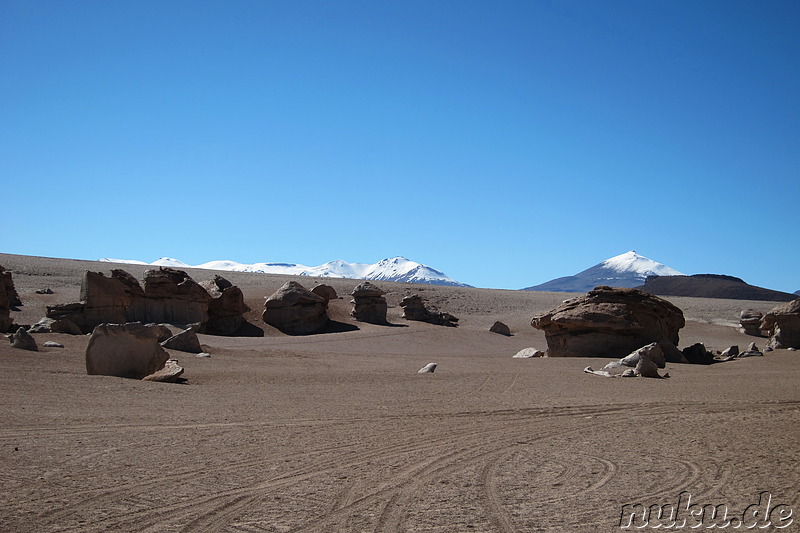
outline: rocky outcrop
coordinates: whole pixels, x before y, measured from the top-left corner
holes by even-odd
[[[320,296],[324,298],[329,301],[339,298],[334,288],[328,285],[324,284],[320,284],[315,286],[311,290],[311,292]]]
[[[681,310],[665,300],[636,289],[599,286],[585,296],[569,300],[553,310],[533,317],[532,326],[545,332],[549,356],[582,356],[623,357],[645,345],[655,342],[676,347],[679,340],[678,332],[686,323]],[[671,362],[679,358],[677,349],[665,351],[666,360]]]
[[[10,311],[21,304],[18,294],[14,286],[11,272],[7,271],[0,265],[0,333],[6,333],[15,329],[13,320],[10,316]]]
[[[264,322],[275,327],[285,333],[295,335],[309,334],[321,331],[327,324],[329,320],[327,313],[328,300],[309,291],[298,282],[292,281],[286,283],[277,291],[267,298],[262,316]]]
[[[385,292],[375,285],[367,281],[357,285],[351,293],[353,308],[350,315],[357,320],[373,324],[384,325],[388,323],[386,317],[388,305],[384,296]]]
[[[140,379],[150,375],[163,368],[170,355],[159,344],[160,329],[155,326],[146,326],[139,323],[129,323],[125,324],[101,324],[94,328],[85,353],[86,368],[89,375],[104,375]]]
[[[419,321],[450,327],[456,327],[459,319],[454,316],[447,313],[440,312],[426,308],[422,297],[418,295],[411,295],[402,299],[399,305],[403,308],[403,313],[402,318],[414,321]]]
[[[790,302],[777,306],[772,309],[763,317],[760,328],[768,334],[769,338],[767,346],[774,349],[787,348],[800,348],[800,297]]]
[[[490,327],[489,331],[495,333],[506,336],[511,336],[511,332],[508,326],[502,322],[497,321]]]
[[[30,351],[38,351],[38,347],[33,337],[29,334],[25,328],[19,327],[10,339],[12,347]]]
[[[201,332],[216,335],[235,335],[245,323],[244,314],[251,310],[244,302],[244,295],[240,289],[221,276],[215,275],[214,279],[200,283],[210,296],[211,300],[208,305],[208,319]]]
[[[761,322],[764,314],[752,309],[745,309],[740,312],[740,331],[745,334],[753,336],[762,336],[761,329]]]

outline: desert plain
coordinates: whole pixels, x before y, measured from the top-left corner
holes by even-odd
[[[435,532],[619,531],[622,506],[639,503],[645,506],[676,503],[682,492],[700,504],[724,505],[734,517],[769,492],[772,504],[800,512],[800,351],[778,350],[756,357],[707,366],[667,363],[670,379],[608,379],[581,372],[585,366],[601,367],[611,359],[585,358],[513,359],[515,352],[528,347],[546,349],[544,334],[530,326],[531,316],[551,309],[576,294],[484,289],[374,282],[387,292],[389,327],[362,323],[350,318],[350,293],[358,280],[308,278],[188,269],[197,282],[220,274],[242,289],[250,309],[247,320],[264,331],[263,337],[199,336],[208,358],[171,351],[185,369],[184,383],[157,383],[86,374],[84,355],[89,336],[35,334],[40,352],[26,352],[0,342],[0,530],[11,532],[106,531]],[[122,268],[140,279],[148,267],[0,254],[0,265],[10,272],[24,305],[11,315],[18,324],[33,324],[44,316],[46,305],[78,301],[82,272]],[[287,336],[261,321],[264,299],[292,278],[310,288],[316,281],[334,286],[340,298],[330,302],[329,316],[340,325],[337,332],[303,336]],[[755,341],[763,349],[766,339],[745,336],[735,328],[741,309],[770,310],[774,302],[668,297],[685,314],[687,325],[680,332],[680,348],[699,342],[718,350]],[[420,294],[430,304],[461,319],[457,329],[404,320],[397,302],[408,294]],[[511,326],[510,338],[487,331],[497,319]],[[439,365],[434,375],[416,372],[431,361]],[[61,342],[65,348],[43,348],[46,340]],[[798,515],[784,531],[798,530]],[[48,287],[54,294],[35,294]]]

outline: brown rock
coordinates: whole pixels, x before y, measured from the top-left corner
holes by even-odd
[[[713,364],[715,361],[712,354],[710,353],[702,343],[696,343],[683,349],[682,353],[689,363],[696,364]]]
[[[678,332],[686,323],[680,309],[665,300],[636,289],[599,286],[585,296],[569,300],[553,310],[533,317],[532,326],[545,332],[549,356],[583,356],[624,357],[639,348],[652,342],[678,344]],[[668,350],[665,355],[670,362],[676,351]]]
[[[654,378],[662,378],[658,373],[658,367],[655,362],[654,362],[645,356],[640,358],[634,370],[635,375],[643,377]]]
[[[217,335],[234,335],[245,323],[244,314],[251,310],[245,303],[242,291],[220,275],[216,275],[214,279],[201,283],[211,297],[208,307],[208,319],[201,332]]]
[[[355,319],[364,322],[381,325],[387,324],[386,316],[388,305],[384,297],[385,292],[370,282],[366,281],[355,287],[351,294],[353,297],[352,303],[353,307],[351,314]]]
[[[168,359],[163,368],[153,373],[142,378],[143,381],[167,382],[172,383],[177,382],[180,377],[184,372],[184,368],[178,365],[178,361],[174,359]]]
[[[144,273],[144,289],[147,320],[151,322],[177,324],[206,323],[209,317],[208,312],[209,303],[212,299],[210,294],[184,271],[166,267],[162,267],[157,270],[149,270]]]
[[[189,328],[169,338],[161,343],[164,348],[197,354],[203,351],[196,333],[193,328]]]
[[[400,305],[403,309],[403,313],[402,318],[414,321],[419,321],[450,327],[457,327],[458,318],[450,314],[427,309],[421,296],[415,294],[402,299]]]
[[[12,347],[30,351],[38,351],[38,347],[33,337],[23,327],[19,327],[10,339]]]
[[[324,284],[314,286],[310,291],[324,298],[329,301],[339,298],[334,288],[328,285]]]
[[[752,309],[745,309],[740,312],[740,331],[745,334],[753,336],[762,336],[761,329],[761,323],[763,316],[761,313]]]
[[[159,345],[158,338],[161,332],[158,327],[141,325],[141,323],[129,323],[125,324],[101,324],[94,328],[85,355],[87,375],[105,375],[137,379],[141,379],[163,368],[170,355]]]
[[[64,318],[58,320],[46,317],[41,319],[29,329],[29,333],[62,333],[74,335],[79,335],[83,334],[80,328],[73,322],[69,319]]]
[[[499,321],[497,321],[490,327],[489,331],[495,333],[500,334],[506,336],[511,336],[511,332],[509,327],[505,324]]]
[[[767,346],[774,349],[787,348],[800,348],[800,297],[790,302],[777,306],[772,309],[764,316],[760,326],[761,330],[767,332],[769,339]]]
[[[295,280],[286,283],[266,300],[265,307],[262,317],[264,322],[277,328],[286,334],[299,335],[320,332],[328,323],[327,307],[328,301],[324,298],[309,291]]]

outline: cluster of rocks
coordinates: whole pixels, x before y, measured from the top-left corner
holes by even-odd
[[[48,306],[46,316],[50,321],[38,324],[39,330],[70,333],[89,333],[97,326],[104,323],[123,324],[131,322],[167,323],[180,324],[198,324],[198,331],[224,335],[234,335],[244,322],[243,314],[249,310],[239,289],[220,276],[202,285],[194,281],[186,272],[172,268],[162,267],[157,270],[146,270],[144,277],[144,287],[130,274],[120,269],[113,269],[109,278],[102,273],[86,271],[81,282],[81,302]]]
[[[800,299],[796,299],[789,302],[778,305],[765,314],[749,309],[742,310],[740,314],[740,331],[750,336],[768,337],[767,347],[771,349],[792,348],[800,348]]]
[[[402,318],[414,321],[420,321],[443,326],[452,327],[456,327],[459,319],[450,314],[433,310],[427,308],[421,296],[415,294],[402,299],[399,304],[403,309],[403,313]]]
[[[7,271],[0,265],[0,333],[12,332],[17,329],[14,325],[14,321],[10,316],[10,311],[23,304],[22,303],[14,285],[11,272]]]

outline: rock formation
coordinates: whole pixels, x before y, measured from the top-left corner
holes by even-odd
[[[161,343],[164,348],[197,354],[203,351],[196,333],[193,328],[190,328],[170,337]]]
[[[186,272],[172,268],[160,267],[159,269],[146,271],[144,277],[144,287],[146,312],[146,320],[151,322],[181,324],[206,323],[209,317],[208,312],[209,304],[212,299],[211,295],[199,284],[192,279]],[[133,317],[134,320],[145,319],[145,317]]]
[[[373,324],[384,325],[388,323],[386,317],[388,305],[384,296],[385,292],[375,285],[367,281],[365,281],[356,286],[350,295],[353,295],[351,316],[357,320]]]
[[[320,284],[315,286],[310,291],[324,298],[329,301],[339,298],[334,288],[328,285],[324,284]]]
[[[89,375],[105,375],[137,379],[141,379],[162,369],[170,356],[160,345],[158,339],[161,332],[158,327],[146,326],[139,323],[128,323],[126,324],[101,324],[94,328],[85,353],[86,368]]]
[[[740,312],[740,331],[745,334],[753,336],[762,336],[761,329],[760,329],[763,316],[761,313],[752,309],[745,309]]]
[[[309,291],[298,282],[292,281],[286,283],[266,300],[265,307],[262,317],[264,322],[275,327],[285,333],[295,335],[309,334],[318,332],[324,328],[328,322],[327,308],[328,300]]]
[[[208,306],[208,320],[201,332],[217,335],[235,335],[245,322],[243,314],[249,312],[250,308],[245,303],[242,291],[220,275],[215,275],[214,279],[199,284],[212,296]]]
[[[84,333],[81,330],[75,323],[68,319],[61,319],[57,320],[45,317],[40,320],[29,329],[29,333],[62,333],[74,335],[80,335]]]
[[[456,327],[459,319],[450,314],[427,309],[421,296],[417,295],[411,295],[402,299],[399,305],[403,308],[403,313],[402,318],[414,321],[419,321],[450,327]]]
[[[14,322],[10,315],[10,311],[21,304],[18,294],[14,286],[11,273],[7,271],[0,265],[0,333],[6,333],[14,330]]]
[[[10,339],[12,347],[30,351],[38,351],[38,347],[32,336],[23,327],[19,327]]]
[[[506,336],[511,336],[511,332],[508,326],[502,322],[497,321],[490,327],[489,331],[495,333],[500,334]]]
[[[679,340],[678,332],[686,323],[681,310],[665,300],[636,289],[599,286],[584,296],[569,300],[553,310],[533,317],[532,326],[545,332],[549,356],[585,356],[622,357],[648,344],[655,342],[676,347]],[[666,361],[680,360],[676,350],[665,350]]]
[[[787,348],[800,348],[800,297],[790,302],[777,306],[772,309],[763,317],[760,328],[769,335],[769,340],[767,346],[774,349]]]

